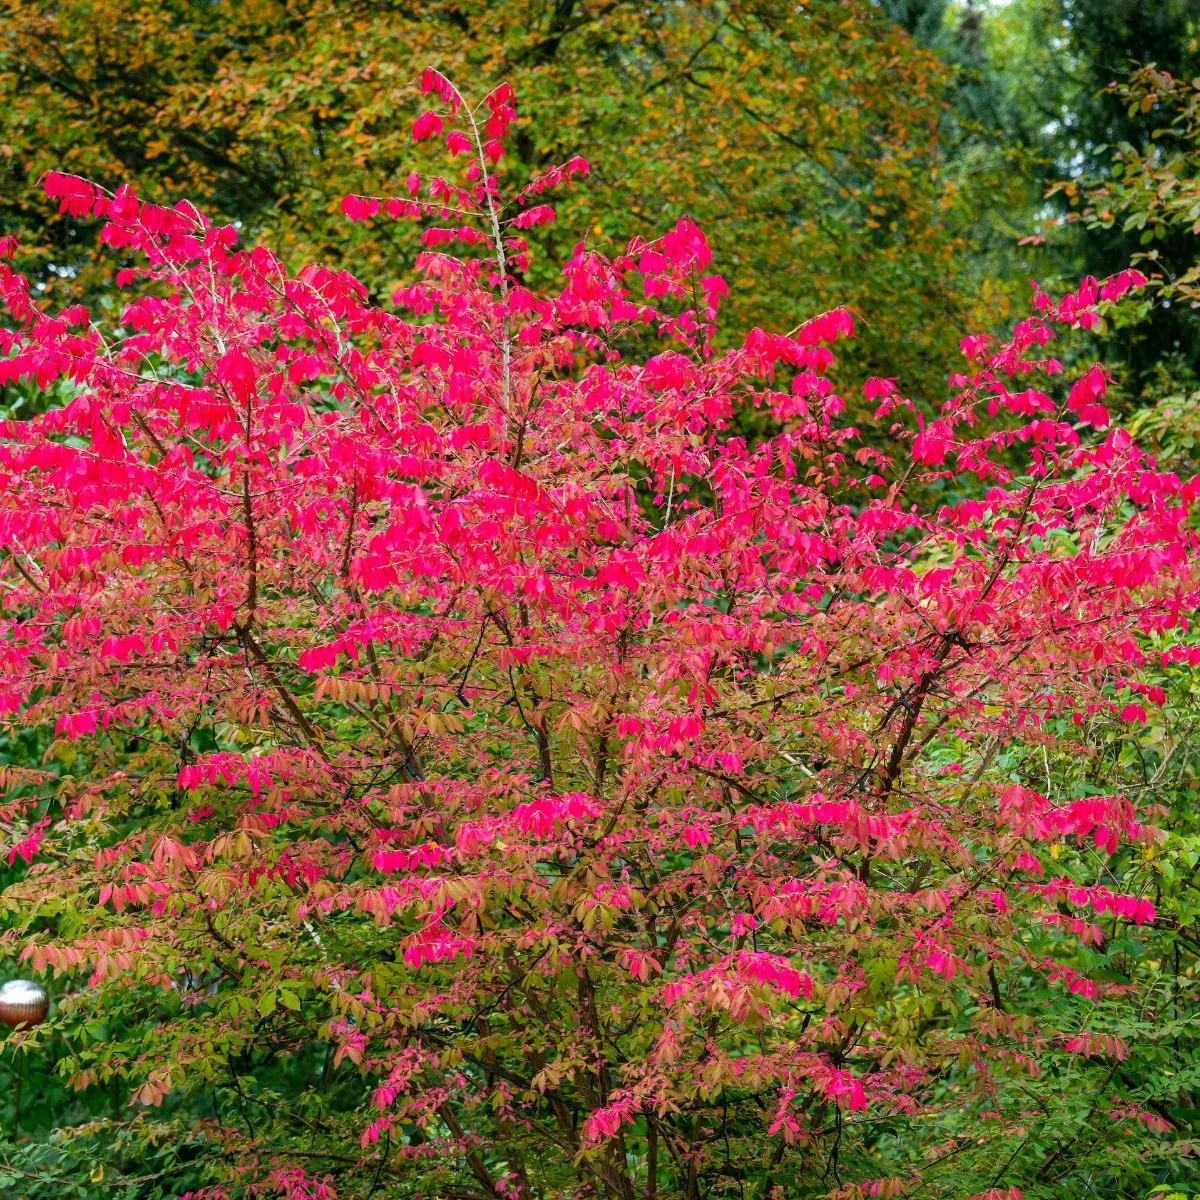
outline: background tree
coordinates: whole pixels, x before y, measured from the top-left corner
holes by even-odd
[[[991,262],[1001,275],[1016,266],[1044,281],[1087,273],[1103,275],[1125,266],[1144,246],[1139,229],[1118,225],[1086,230],[1065,222],[1079,190],[1098,186],[1110,177],[1115,154],[1149,152],[1162,114],[1121,100],[1114,88],[1140,66],[1150,64],[1184,80],[1200,72],[1200,22],[1193,4],[1183,0],[1146,4],[1130,0],[1015,0],[983,21],[984,72],[992,124],[1009,159],[1021,162],[1032,185],[1024,214],[1016,218],[1024,237],[1036,232],[1045,239],[1045,253],[1005,266],[1003,252]],[[1112,351],[1121,359],[1120,381],[1133,405],[1162,382],[1155,374],[1166,362],[1194,377],[1200,367],[1196,320],[1189,310],[1156,305],[1140,322],[1116,332]],[[1162,239],[1158,247],[1164,268],[1175,275],[1186,270],[1196,262],[1195,245],[1187,236],[1177,233]]]
[[[47,218],[35,182],[49,168],[75,171],[113,187],[125,181],[166,202],[185,194],[215,216],[276,244],[291,262],[352,260],[374,294],[385,295],[406,277],[415,249],[408,229],[362,229],[347,242],[338,206],[343,193],[394,189],[419,162],[411,137],[413,81],[430,61],[484,86],[510,79],[523,101],[501,171],[536,171],[586,149],[594,165],[591,185],[561,206],[554,229],[535,232],[549,262],[562,261],[581,238],[613,249],[687,213],[706,228],[736,295],[730,328],[792,327],[803,314],[844,302],[863,315],[862,371],[872,373],[875,355],[937,389],[956,352],[948,331],[963,326],[975,300],[959,273],[971,210],[944,169],[939,141],[949,70],[869,2],[738,0],[686,5],[588,0],[295,6],[272,1],[140,5],[72,2],[53,6],[20,0],[8,6],[0,52],[0,149],[8,163],[2,217],[24,246],[22,263],[58,295],[95,295],[105,276],[91,229]]]

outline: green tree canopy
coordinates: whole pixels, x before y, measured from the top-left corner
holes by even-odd
[[[869,372],[883,344],[906,346],[901,367],[920,385],[939,378],[956,353],[948,330],[961,327],[970,301],[961,279],[966,209],[943,167],[939,135],[951,70],[868,0],[820,0],[802,7],[777,0],[731,0],[691,5],[588,0],[291,5],[282,2],[126,4],[17,0],[0,44],[0,151],[8,161],[1,216],[26,247],[25,265],[49,288],[89,296],[113,263],[101,260],[90,237],[49,213],[35,183],[46,169],[70,170],[112,187],[125,181],[164,201],[187,195],[217,220],[234,220],[248,238],[266,237],[294,260],[348,258],[380,294],[405,276],[412,262],[413,234],[406,226],[347,230],[338,205],[345,192],[393,193],[413,166],[427,161],[410,137],[417,74],[430,63],[477,88],[507,79],[521,96],[520,124],[511,152],[521,171],[542,169],[581,151],[593,162],[593,180],[561,208],[546,261],[557,262],[582,237],[612,248],[688,213],[706,230],[739,304],[731,327],[786,327],[837,302],[855,307],[867,321],[863,369]]]

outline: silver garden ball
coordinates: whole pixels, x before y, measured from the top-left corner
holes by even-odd
[[[27,980],[11,980],[0,986],[0,1023],[11,1027],[35,1025],[44,1020],[49,1010],[49,994],[39,983]]]

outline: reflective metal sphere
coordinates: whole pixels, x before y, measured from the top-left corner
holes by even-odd
[[[11,980],[0,986],[0,1023],[12,1027],[23,1025],[30,1026],[41,1022],[46,1017],[49,1006],[49,996],[45,988],[36,982],[24,980]]]

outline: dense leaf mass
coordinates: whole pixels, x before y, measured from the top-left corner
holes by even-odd
[[[314,260],[349,264],[377,298],[389,294],[406,272],[415,245],[408,226],[362,227],[349,235],[337,209],[343,193],[394,189],[422,161],[413,146],[414,83],[428,63],[483,90],[509,80],[521,93],[522,111],[497,171],[524,179],[582,152],[594,161],[592,187],[560,200],[556,225],[535,232],[547,250],[533,286],[552,285],[554,269],[585,236],[612,254],[634,236],[651,238],[686,213],[703,226],[732,284],[732,328],[790,328],[805,314],[841,303],[856,309],[870,322],[858,352],[867,373],[898,369],[939,383],[954,356],[953,337],[974,300],[958,259],[970,214],[944,162],[938,135],[950,72],[865,0],[818,0],[802,7],[779,0],[735,0],[682,4],[563,0],[431,0],[418,4],[245,2],[161,5],[21,0],[8,6],[0,48],[0,210],[5,228],[21,232],[26,273],[54,290],[93,302],[108,286],[89,226],[47,219],[36,182],[48,170],[66,171],[167,204],[185,195],[216,220],[233,222],[274,247],[290,267]]]
[[[414,175],[394,196],[347,195],[340,208],[354,222],[422,221],[421,278],[379,305],[349,272],[314,265],[295,272],[183,203],[168,209],[58,173],[45,187],[71,216],[100,218],[130,297],[114,330],[76,306],[54,312],[6,265],[2,377],[70,389],[65,405],[1,428],[0,704],[8,726],[45,739],[44,765],[7,768],[2,819],[25,875],[6,889],[4,947],[54,988],[63,1070],[81,1091],[118,1081],[142,1112],[116,1136],[179,1146],[167,1167],[130,1183],[211,1200],[236,1196],[1057,1196],[1097,1158],[1178,1180],[1189,1148],[1182,1123],[1122,1065],[1180,1012],[1147,949],[1159,916],[1147,865],[1165,846],[1152,796],[1119,786],[1067,791],[1050,780],[1050,759],[1093,756],[1097,730],[1156,723],[1164,676],[1198,657],[1182,638],[1197,600],[1194,482],[1160,470],[1106,412],[1104,367],[1063,374],[1055,347],[1145,283],[1132,269],[1053,299],[1040,292],[1007,341],[968,337],[949,399],[933,411],[909,401],[894,378],[867,381],[871,430],[846,425],[830,348],[855,331],[851,312],[832,308],[785,335],[755,329],[732,350],[714,340],[725,290],[702,232],[689,219],[612,257],[580,242],[551,290],[524,285],[525,229],[549,219],[548,194],[578,185],[589,165],[577,156],[506,192],[493,170],[516,126],[512,92],[500,86],[474,107],[432,70],[412,136],[443,139],[455,160],[450,176]],[[775,432],[751,445],[730,433],[737,412],[767,410]]]

